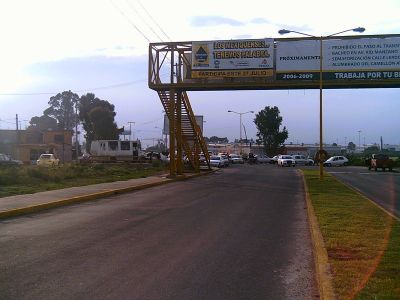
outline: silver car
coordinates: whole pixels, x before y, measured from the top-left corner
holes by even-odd
[[[225,163],[222,157],[220,156],[211,156],[210,159],[210,164],[212,167],[216,167],[221,168],[225,166]]]
[[[257,156],[257,161],[260,163],[269,163],[271,162],[271,158],[267,156],[263,155],[259,155],[261,156]]]
[[[346,166],[349,164],[349,160],[346,157],[342,156],[333,156],[331,157],[322,164],[327,167],[336,166]]]
[[[233,165],[234,164],[244,164],[244,161],[241,155],[235,154],[230,154],[230,159]]]
[[[298,165],[314,165],[314,161],[312,159],[308,158],[303,155],[292,155],[292,157],[295,161],[295,164]]]

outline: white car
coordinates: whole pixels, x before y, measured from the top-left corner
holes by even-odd
[[[210,159],[210,164],[212,167],[216,167],[221,168],[225,166],[225,163],[222,157],[220,156],[211,156]]]
[[[241,155],[235,154],[230,154],[230,159],[233,165],[234,164],[244,164],[244,161]]]
[[[279,157],[280,156],[274,156],[270,159],[269,163],[272,164],[276,164]]]
[[[225,167],[228,167],[230,165],[230,161],[228,155],[226,154],[220,154],[217,156],[221,157],[221,158],[223,162]]]
[[[280,155],[278,158],[277,162],[278,166],[290,166],[295,167],[296,164],[294,159],[293,159],[291,155]]]
[[[312,159],[308,158],[303,155],[292,155],[292,157],[295,161],[296,165],[310,165],[310,166],[314,165],[314,161]]]
[[[38,160],[37,161],[37,165],[40,166],[54,166],[59,165],[59,159],[53,154],[41,154]]]
[[[349,164],[349,160],[346,157],[342,156],[333,156],[331,157],[322,164],[327,167],[336,166],[346,166]]]

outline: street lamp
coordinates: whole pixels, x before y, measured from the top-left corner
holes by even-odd
[[[323,121],[322,114],[323,110],[322,109],[322,104],[323,92],[322,94],[323,86],[323,50],[322,43],[324,39],[350,31],[361,33],[365,31],[365,28],[361,27],[350,29],[335,33],[330,35],[317,37],[317,36],[312,35],[292,30],[281,29],[277,32],[280,34],[295,33],[306,36],[315,38],[319,38],[320,44],[320,56],[319,79],[320,101],[320,118],[319,122],[320,132],[320,138],[319,153],[322,153],[323,149],[323,132],[322,119]],[[319,163],[319,176],[322,181],[323,178],[323,163]]]
[[[242,115],[249,113],[254,113],[254,111],[241,112],[237,112],[230,110],[228,110],[228,112],[235,113],[235,114],[239,114],[240,118],[240,154],[242,154]]]
[[[164,132],[163,128],[157,126],[153,127],[161,130],[161,142],[162,140],[164,144],[165,142],[164,147],[165,148],[164,151],[168,150],[167,149],[167,136],[165,133],[165,141],[164,138]]]

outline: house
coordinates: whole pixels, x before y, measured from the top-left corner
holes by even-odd
[[[21,160],[26,164],[30,164],[31,162],[35,162],[42,153],[52,153],[57,155],[61,162],[68,162],[72,160],[72,138],[73,132],[69,130],[54,130],[40,131],[36,129],[28,129],[24,130],[0,130],[0,153],[11,155],[15,159]]]

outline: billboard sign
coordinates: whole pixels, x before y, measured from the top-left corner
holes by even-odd
[[[322,41],[323,59],[322,63],[323,79],[330,81],[357,80],[400,80],[400,38],[396,37],[388,37],[386,38],[368,38],[346,39],[330,39]],[[320,68],[320,40],[297,40],[293,41],[278,41],[276,47],[276,80],[291,81],[318,80]]]
[[[163,134],[169,135],[169,119],[166,114],[165,116],[164,114],[164,119]],[[200,128],[203,133],[203,117],[202,115],[198,115],[194,117],[196,118],[195,119],[197,124]]]
[[[234,40],[214,41],[192,42],[192,55],[191,59],[192,63],[192,70],[191,74],[192,78],[213,78],[236,77],[264,77],[273,75],[273,69],[274,39],[250,39],[248,40]]]

